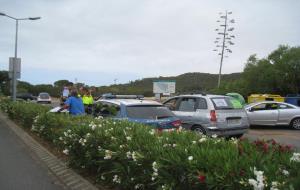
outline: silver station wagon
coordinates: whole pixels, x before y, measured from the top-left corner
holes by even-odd
[[[176,96],[167,100],[163,104],[171,110],[182,122],[183,127],[197,132],[205,134],[210,136],[215,134],[219,136],[230,137],[240,137],[249,129],[249,124],[246,112],[242,105],[235,99],[231,97],[227,96],[215,95],[195,94],[193,95],[184,95]]]

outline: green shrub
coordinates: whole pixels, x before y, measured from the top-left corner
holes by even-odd
[[[7,110],[5,110],[10,118],[21,124],[23,127],[27,128],[31,128],[35,118],[40,114],[49,111],[50,108],[45,106],[27,102],[8,102],[10,103],[5,102]]]
[[[67,155],[71,167],[80,169],[87,172],[96,177],[97,182],[121,189],[277,189],[300,189],[300,154],[294,152],[291,147],[279,144],[274,141],[259,141],[251,142],[245,139],[239,140],[234,139],[228,140],[221,138],[211,138],[204,136],[200,136],[192,132],[183,130],[159,133],[151,127],[125,121],[118,121],[109,119],[93,118],[87,116],[75,117],[64,114],[45,113],[44,108],[40,107],[34,113],[32,104],[28,107],[27,103],[5,103],[0,102],[0,107],[7,110],[11,118],[19,121],[21,116],[22,124],[28,124],[35,119],[32,128],[39,136],[51,142]]]

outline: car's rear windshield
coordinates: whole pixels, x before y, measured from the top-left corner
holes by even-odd
[[[175,116],[174,115],[169,109],[163,106],[158,105],[141,105],[143,106],[137,105],[139,106],[127,106],[127,113],[128,117],[132,118],[145,119],[161,119],[171,117]]]
[[[39,95],[40,97],[40,98],[44,99],[48,99],[49,98],[49,94],[45,93],[43,93]]]
[[[216,98],[211,98],[212,101],[216,110],[220,110],[233,109],[242,109],[243,107],[241,103],[236,99],[231,97],[214,97]]]

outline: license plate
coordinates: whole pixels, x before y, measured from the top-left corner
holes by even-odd
[[[240,119],[229,119],[231,120],[227,120],[227,123],[230,125],[235,125],[240,124]]]

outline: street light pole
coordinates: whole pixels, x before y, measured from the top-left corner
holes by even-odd
[[[17,84],[16,68],[15,68],[16,66],[16,62],[15,62],[13,64],[13,73],[12,80],[13,78],[12,85],[12,100],[15,101],[16,101],[17,85]],[[17,55],[18,39],[18,19],[14,20],[16,21],[16,27],[15,42],[15,57],[14,57],[15,59],[14,60],[16,61],[17,59]]]
[[[36,17],[20,18],[16,18],[8,15],[4,13],[0,12],[0,16],[5,16],[16,21],[16,25],[15,42],[15,47],[14,58],[13,65],[12,70],[13,68],[12,75],[12,100],[15,101],[16,101],[17,87],[17,75],[16,70],[17,60],[18,56],[17,58],[18,39],[18,30],[19,20],[37,20],[41,18],[42,17]]]

